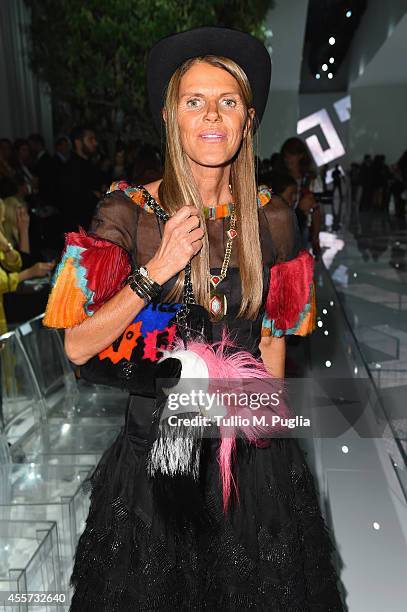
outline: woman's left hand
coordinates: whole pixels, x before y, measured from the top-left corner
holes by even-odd
[[[311,211],[311,209],[315,208],[316,202],[314,195],[310,192],[302,196],[299,202],[299,208],[305,213],[307,213]]]

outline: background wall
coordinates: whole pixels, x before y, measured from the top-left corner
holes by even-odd
[[[359,160],[364,153],[377,154],[385,154],[389,163],[397,161],[403,151],[407,149],[407,70],[405,66],[407,54],[407,12],[401,20],[391,28],[391,33],[367,65],[363,65],[363,69],[358,77],[352,81],[350,88],[352,103],[352,110],[350,126],[350,146],[352,157]]]
[[[368,5],[360,25],[355,35],[350,51],[350,82],[353,82],[361,76],[380,48],[393,33],[398,23],[406,13],[407,8],[407,4],[406,0],[369,0]],[[405,58],[400,58],[401,62],[405,63]]]
[[[258,150],[260,157],[268,157],[274,152],[279,150],[285,139],[296,134],[297,122],[299,117],[298,98],[303,46],[308,4],[308,0],[276,0],[276,6],[269,13],[267,20],[267,26],[272,34],[268,41],[271,48],[271,55],[273,64],[271,85],[269,98],[261,127],[259,131],[259,145]]]
[[[20,137],[27,137],[30,133],[39,132],[43,135],[49,148],[52,144],[52,116],[50,99],[44,87],[33,74],[29,67],[27,53],[26,39],[24,29],[29,20],[29,15],[23,0],[0,0],[0,136],[14,139]]]

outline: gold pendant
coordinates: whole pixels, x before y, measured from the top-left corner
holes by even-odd
[[[223,293],[212,290],[210,296],[209,309],[211,316],[211,320],[216,322],[221,320],[225,316],[227,312],[227,298]]]

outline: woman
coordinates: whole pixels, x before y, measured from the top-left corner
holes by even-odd
[[[21,255],[13,246],[9,241],[3,230],[3,225],[5,217],[5,203],[0,199],[0,334],[6,333],[8,330],[5,311],[3,301],[3,295],[6,293],[11,293],[16,291],[20,283],[31,278],[43,277],[50,273],[55,264],[43,263],[38,263],[22,270],[24,266]]]
[[[29,222],[30,220],[25,199],[25,197],[28,193],[26,182],[21,175],[16,175],[16,177],[2,183],[2,191],[4,200],[5,208],[4,232],[8,240],[20,251],[27,254],[30,254],[29,229]]]
[[[252,355],[261,357],[276,377],[284,376],[284,333],[306,331],[312,274],[309,254],[296,254],[295,218],[287,207],[274,214],[267,191],[255,192],[252,133],[263,112],[269,87],[270,59],[264,46],[248,34],[226,29],[205,27],[167,37],[153,47],[148,64],[150,105],[156,125],[166,130],[166,155],[163,179],[138,188],[116,183],[99,206],[88,235],[83,232],[69,235],[47,310],[45,325],[66,327],[65,348],[70,359],[95,379],[117,375],[131,392],[124,427],[111,448],[106,451],[92,477],[91,509],[78,546],[71,582],[75,588],[70,611],[185,610],[343,610],[330,557],[332,546],[319,510],[310,473],[295,439],[272,439],[264,446],[247,443],[242,435],[236,440],[232,482],[238,485],[238,494],[225,495],[225,473],[219,474],[218,458],[223,467],[230,439],[202,438],[198,455],[193,455],[189,437],[177,433],[164,439],[156,424],[163,408],[154,379],[177,376],[189,367],[182,354],[192,352],[191,333],[203,332],[220,341],[225,327],[244,352],[248,372],[254,367]],[[296,312],[283,317],[276,289],[279,280],[286,289],[294,273],[305,288]],[[166,352],[176,332],[187,342],[187,351]],[[191,475],[184,459],[189,451],[198,470]],[[128,254],[139,267],[125,281],[130,269]],[[211,356],[216,369],[227,362]],[[161,304],[149,299],[157,296],[161,285]],[[264,317],[266,300],[270,317]],[[198,306],[191,304],[192,291]],[[278,267],[278,277],[269,272]]]
[[[286,140],[282,146],[279,160],[275,167],[278,172],[288,172],[297,182],[299,195],[296,208],[296,212],[303,244],[306,249],[311,242],[314,255],[319,258],[320,252],[319,235],[321,224],[321,211],[319,203],[317,202],[314,194],[319,193],[323,191],[322,180],[317,176],[310,153],[305,143],[300,139],[295,136]]]

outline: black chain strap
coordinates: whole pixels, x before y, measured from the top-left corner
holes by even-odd
[[[176,317],[177,325],[186,350],[187,344],[191,337],[191,331],[188,325],[188,317],[190,310],[189,306],[195,303],[195,298],[191,278],[191,262],[188,262],[184,270],[183,300],[181,309],[177,312]],[[143,190],[146,204],[151,208],[157,217],[159,219],[165,223],[169,220],[170,216],[156,201],[146,190]]]

